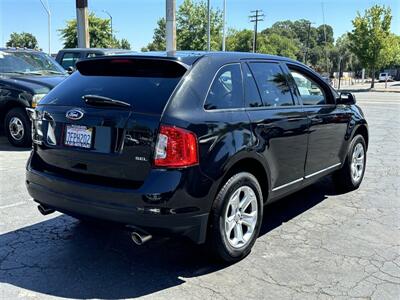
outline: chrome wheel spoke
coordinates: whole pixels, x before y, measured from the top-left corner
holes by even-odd
[[[252,201],[253,200],[251,196],[252,195],[246,194],[242,200],[241,200],[239,204],[239,208],[243,211],[245,211],[249,205]]]
[[[227,219],[225,222],[225,229],[226,233],[230,234],[234,227],[235,227],[236,223],[234,220],[233,216],[231,219]]]
[[[251,228],[254,224],[257,218],[257,212],[253,212],[251,213],[242,213],[242,218],[241,220],[244,225]]]
[[[236,224],[236,226],[234,228],[234,232],[235,238],[237,243],[244,242],[243,237],[243,229],[241,224]]]

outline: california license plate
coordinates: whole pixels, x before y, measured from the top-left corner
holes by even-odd
[[[71,125],[67,125],[66,127],[66,131],[64,144],[68,146],[78,147],[83,148],[87,148],[85,149],[91,148],[92,142],[92,138],[93,128],[85,127],[87,126]]]

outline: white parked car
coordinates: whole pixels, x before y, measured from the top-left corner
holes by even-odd
[[[380,73],[379,76],[379,82],[390,81],[392,80],[392,76],[387,73]]]

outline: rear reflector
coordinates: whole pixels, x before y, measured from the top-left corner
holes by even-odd
[[[154,161],[154,165],[158,167],[181,168],[198,164],[198,155],[197,138],[195,134],[184,129],[178,128],[173,126],[161,125],[158,136],[156,145]]]

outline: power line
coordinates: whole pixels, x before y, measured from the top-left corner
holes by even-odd
[[[250,22],[254,22],[254,34],[253,49],[253,53],[257,52],[257,36],[258,22],[263,21],[264,21],[264,16],[265,16],[262,10],[255,10],[250,12],[254,14],[249,16],[250,20]]]

